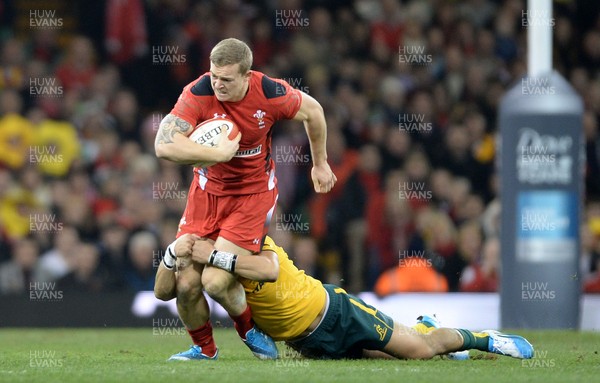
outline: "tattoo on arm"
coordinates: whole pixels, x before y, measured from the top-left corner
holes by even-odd
[[[168,114],[161,122],[157,133],[156,140],[156,144],[165,144],[172,143],[174,137],[176,133],[180,133],[185,135],[192,127],[192,125],[186,121],[178,117]]]

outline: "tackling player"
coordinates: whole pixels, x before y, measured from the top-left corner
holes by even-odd
[[[209,241],[201,240],[196,236],[183,236],[175,243],[174,250],[178,258],[179,266],[183,268],[222,264],[218,259],[226,256],[236,260],[230,265],[218,266],[236,275],[243,286],[256,323],[275,340],[283,341],[306,357],[334,359],[345,358],[378,358],[425,359],[454,352],[473,349],[526,359],[533,357],[533,346],[521,336],[505,334],[490,330],[475,332],[463,329],[440,328],[434,318],[422,317],[415,328],[404,326],[358,298],[333,285],[325,285],[296,268],[285,252],[267,236],[259,256],[227,255],[214,249]],[[157,273],[155,285],[155,296],[162,300],[169,300],[176,296],[178,287],[175,273],[161,265]],[[203,349],[193,346],[197,354],[202,354]]]
[[[309,138],[313,164],[311,174],[316,193],[328,193],[337,181],[327,162],[326,147],[326,125],[322,107],[316,100],[283,81],[271,79],[262,73],[250,70],[252,63],[252,52],[244,42],[231,38],[220,41],[212,50],[210,56],[210,70],[185,87],[173,109],[161,122],[155,141],[155,149],[158,157],[182,164],[217,163],[210,167],[194,167],[194,178],[189,190],[186,207],[180,222],[178,236],[191,233],[214,240],[216,249],[247,256],[260,251],[277,199],[277,191],[274,164],[271,154],[271,127],[277,120],[288,119],[303,121]],[[177,306],[179,314],[195,344],[201,346],[206,357],[216,356],[217,349],[212,336],[212,329],[205,301],[201,299],[203,286],[208,294],[225,308],[233,320],[240,336],[258,358],[277,358],[277,349],[273,341],[256,328],[242,287],[231,274],[217,267],[199,267],[194,265],[180,271],[178,277]],[[227,118],[235,122],[241,133],[233,140],[223,137],[218,147],[205,147],[187,139],[197,124],[215,117]],[[165,257],[167,267],[175,266],[170,257]],[[188,357],[184,352],[173,356],[175,359]]]

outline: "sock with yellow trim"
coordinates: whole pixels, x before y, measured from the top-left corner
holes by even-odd
[[[417,324],[411,327],[418,333],[421,334],[427,334],[436,329],[440,327],[439,322],[434,314],[432,315],[422,315],[417,318]]]
[[[435,328],[435,327],[431,325],[429,325],[426,323],[420,322],[416,324],[411,327],[416,330],[418,334],[426,334],[436,329]]]
[[[463,344],[458,351],[474,349],[484,351],[489,351],[488,343],[489,345],[489,335],[484,333],[473,332],[469,330],[463,329],[455,329],[463,336]]]

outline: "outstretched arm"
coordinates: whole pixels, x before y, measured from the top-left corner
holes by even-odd
[[[175,263],[177,257],[186,257],[191,255],[193,243],[199,238],[197,235],[189,234],[184,234],[170,245],[165,251],[163,259],[158,268],[155,279],[154,291],[156,298],[165,301],[171,300],[176,297],[176,286]]]
[[[277,255],[271,251],[263,251],[257,255],[236,255],[229,253],[222,253],[222,263],[219,258],[211,263],[211,255],[215,249],[213,245],[208,241],[204,240],[195,240],[192,250],[192,260],[202,264],[209,264],[226,270],[245,278],[261,282],[273,282],[277,280],[279,273],[279,265]],[[231,258],[235,257],[235,261]]]
[[[187,138],[192,132],[194,127],[188,122],[172,114],[168,114],[163,119],[160,124],[155,140],[155,150],[157,157],[175,162],[181,164],[193,164],[205,162],[226,162],[231,159],[239,147],[240,134],[231,141],[225,135],[217,147],[209,147],[198,144]]]
[[[300,108],[296,115],[294,116],[294,120],[303,121],[308,137],[310,145],[313,164],[311,175],[314,185],[316,193],[327,193],[332,189],[337,179],[335,175],[332,171],[327,161],[326,142],[327,131],[324,113],[322,106],[311,96],[301,91],[302,95],[302,100]]]

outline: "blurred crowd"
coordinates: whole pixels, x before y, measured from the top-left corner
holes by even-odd
[[[0,1],[0,260],[0,294],[23,293],[33,281],[54,282],[57,289],[95,292],[152,290],[155,271],[166,246],[174,240],[193,169],[156,159],[153,142],[160,121],[170,110],[184,86],[208,70],[210,49],[222,38],[237,37],[249,43],[254,53],[254,69],[284,80],[315,97],[324,108],[328,126],[328,156],[339,181],[331,193],[319,196],[312,191],[308,142],[301,123],[280,121],[273,129],[273,148],[279,181],[279,203],[270,234],[307,273],[355,292],[372,289],[382,296],[401,291],[498,291],[501,252],[498,238],[500,206],[495,160],[498,105],[504,93],[526,73],[526,27],[522,23],[526,0],[402,0],[289,0],[275,1],[107,0],[72,4],[65,0],[34,2]],[[554,1],[554,66],[582,97],[585,106],[584,125],[586,147],[585,208],[581,231],[581,278],[585,291],[600,293],[600,7],[593,1]],[[55,12],[30,13],[32,5]]]

